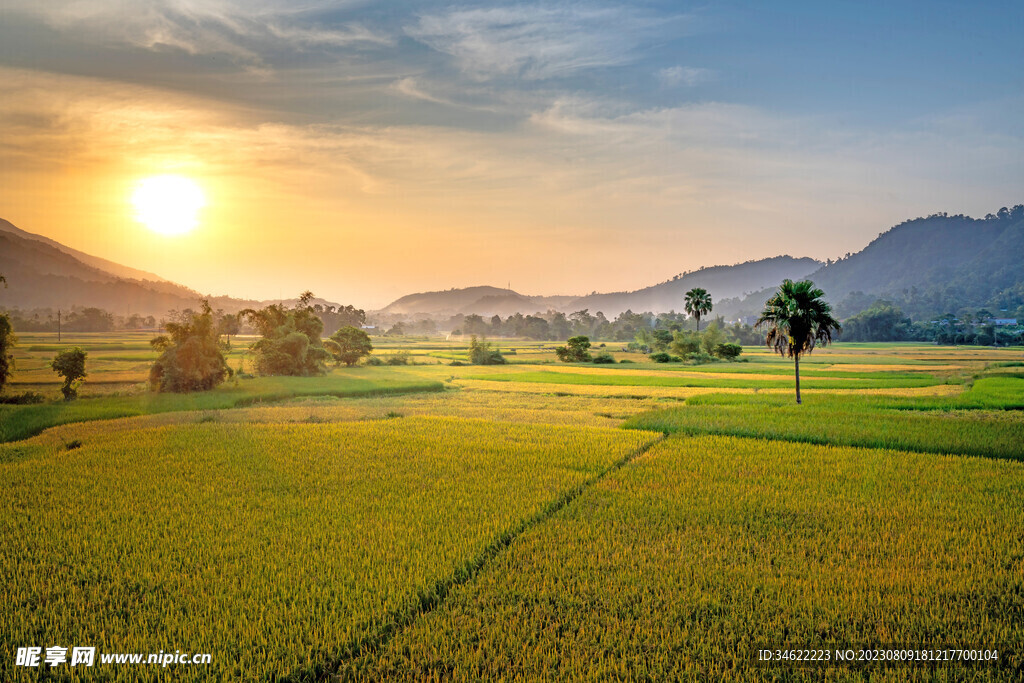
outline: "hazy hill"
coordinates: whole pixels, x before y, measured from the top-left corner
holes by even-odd
[[[1015,206],[982,219],[941,214],[906,221],[881,234],[861,251],[821,267],[809,276],[826,294],[842,317],[852,316],[879,298],[891,300],[915,317],[927,317],[964,308],[988,308],[992,311],[1014,310],[1024,302],[1024,206]],[[770,291],[756,293],[739,301],[725,302],[715,310],[729,317],[756,314]]]
[[[821,262],[808,258],[796,258],[789,256],[779,256],[730,266],[712,266],[679,275],[669,281],[635,291],[604,294],[594,294],[574,300],[568,305],[571,311],[589,309],[592,313],[601,311],[611,318],[628,309],[634,312],[654,312],[683,311],[685,292],[695,287],[702,287],[710,293],[714,302],[729,298],[738,297],[775,285],[786,278],[795,279],[804,277],[819,267]]]
[[[379,312],[387,314],[411,315],[418,314],[440,316],[475,313],[484,316],[500,315],[506,317],[517,312],[530,313],[558,310],[566,313],[586,309],[613,317],[628,309],[636,312],[682,310],[685,292],[694,287],[703,287],[711,293],[715,301],[725,297],[736,297],[777,283],[787,277],[803,277],[822,264],[814,259],[779,256],[730,266],[713,266],[677,276],[673,280],[631,292],[596,294],[581,297],[567,296],[526,296],[509,289],[482,286],[412,294],[399,298]]]
[[[173,309],[196,308],[203,295],[186,287],[162,279],[155,275],[124,266],[65,247],[50,239],[21,230],[0,218],[0,271],[7,279],[7,288],[0,288],[0,308],[62,308],[66,310],[74,306],[98,307],[120,315],[135,313],[160,317]],[[260,305],[258,301],[234,299],[229,297],[209,297],[212,307],[234,312],[248,306]],[[130,274],[152,277],[156,280],[124,276]]]
[[[79,262],[100,270],[108,274],[118,277],[155,283],[168,281],[155,274],[129,267],[75,250],[47,237],[27,232],[17,227],[8,221],[0,218],[0,232],[7,232],[23,238],[41,242],[75,258]]]

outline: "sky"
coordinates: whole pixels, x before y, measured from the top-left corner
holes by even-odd
[[[158,274],[207,294],[257,298],[289,297],[307,289],[330,300],[372,309],[412,292],[488,284],[537,295],[637,289],[697,268],[787,254],[823,259],[858,251],[881,232],[906,219],[944,211],[980,216],[1024,201],[1024,6],[1019,2],[913,2],[386,2],[294,0],[0,0],[0,218],[88,253]],[[131,199],[145,179],[169,175],[195,183],[204,197],[191,231],[171,236],[151,230]]]

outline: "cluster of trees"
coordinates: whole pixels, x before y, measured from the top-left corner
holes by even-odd
[[[247,309],[234,316],[215,314],[206,300],[200,311],[174,313],[174,320],[165,324],[168,334],[156,337],[150,343],[162,353],[149,372],[152,389],[159,391],[184,392],[209,390],[234,374],[223,355],[230,345],[225,338],[237,333],[243,321],[259,333],[260,339],[252,344],[256,371],[262,375],[311,376],[323,374],[330,360],[350,366],[371,352],[372,344],[364,331],[351,325],[339,327],[326,342],[323,338],[324,324],[318,312],[322,307],[309,305],[314,294],[305,291],[294,308],[288,308],[281,304],[275,304],[259,309]],[[343,309],[333,309],[334,321],[353,314]]]
[[[75,307],[68,311],[59,311],[52,309],[35,309],[28,311],[13,309],[9,315],[12,326],[21,331],[28,332],[56,332],[60,330],[67,332],[109,332],[119,327],[128,329],[124,324],[124,319],[117,320],[110,312],[94,307]],[[149,316],[150,327],[156,327],[156,320]]]
[[[987,309],[965,310],[958,315],[951,312],[926,322],[914,322],[893,302],[885,300],[875,300],[869,307],[857,314],[846,319],[841,337],[843,341],[885,342],[892,341],[910,341],[933,342],[940,344],[999,346],[1024,344],[1024,325],[995,325],[994,321],[997,316]]]

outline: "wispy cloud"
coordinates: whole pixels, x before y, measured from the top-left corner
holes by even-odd
[[[713,73],[710,69],[677,65],[661,69],[657,72],[657,76],[660,82],[666,87],[689,86],[693,86],[710,81],[713,77]]]
[[[572,4],[559,6],[543,5],[519,5],[478,9],[458,10],[421,16],[418,23],[405,29],[408,35],[438,51],[451,56],[463,72],[475,78],[484,79],[496,76],[511,76],[529,80],[537,80],[568,76],[582,69],[623,65],[635,61],[647,37],[658,31],[663,31],[679,18],[653,17],[637,9],[611,5],[603,6]]]
[[[51,0],[43,4],[32,0],[12,0],[8,10],[38,17],[53,29],[74,33],[80,39],[108,46],[124,46],[154,51],[179,50],[192,55],[223,54],[247,69],[263,69],[271,66],[277,55],[317,49],[390,46],[394,41],[393,37],[373,31],[358,22],[349,22],[328,26],[311,23],[298,5],[289,7],[263,0],[240,2],[236,0],[133,0],[129,12],[122,2],[107,0]]]

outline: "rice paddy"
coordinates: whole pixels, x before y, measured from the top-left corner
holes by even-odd
[[[1024,349],[953,348],[907,344],[838,344],[801,361],[804,405],[794,405],[791,363],[759,348],[745,348],[743,363],[658,364],[609,342],[616,365],[555,364],[549,344],[501,341],[513,365],[464,366],[465,341],[387,339],[374,345],[379,356],[408,351],[411,365],[339,368],[315,378],[236,378],[204,394],[155,395],[144,384],[153,353],[144,334],[78,336],[63,344],[42,333],[22,337],[13,392],[36,391],[48,399],[36,405],[0,405],[0,578],[0,648],[94,645],[105,652],[209,651],[209,667],[104,665],[29,671],[0,656],[2,680],[310,680],[544,680],[1020,680],[1024,613]],[[818,645],[1000,646],[1006,656],[986,666],[789,666],[758,664],[750,653],[758,647]],[[46,363],[66,344],[87,349],[89,375],[76,402],[57,401],[59,382]],[[243,340],[235,339],[228,364],[251,369]]]

